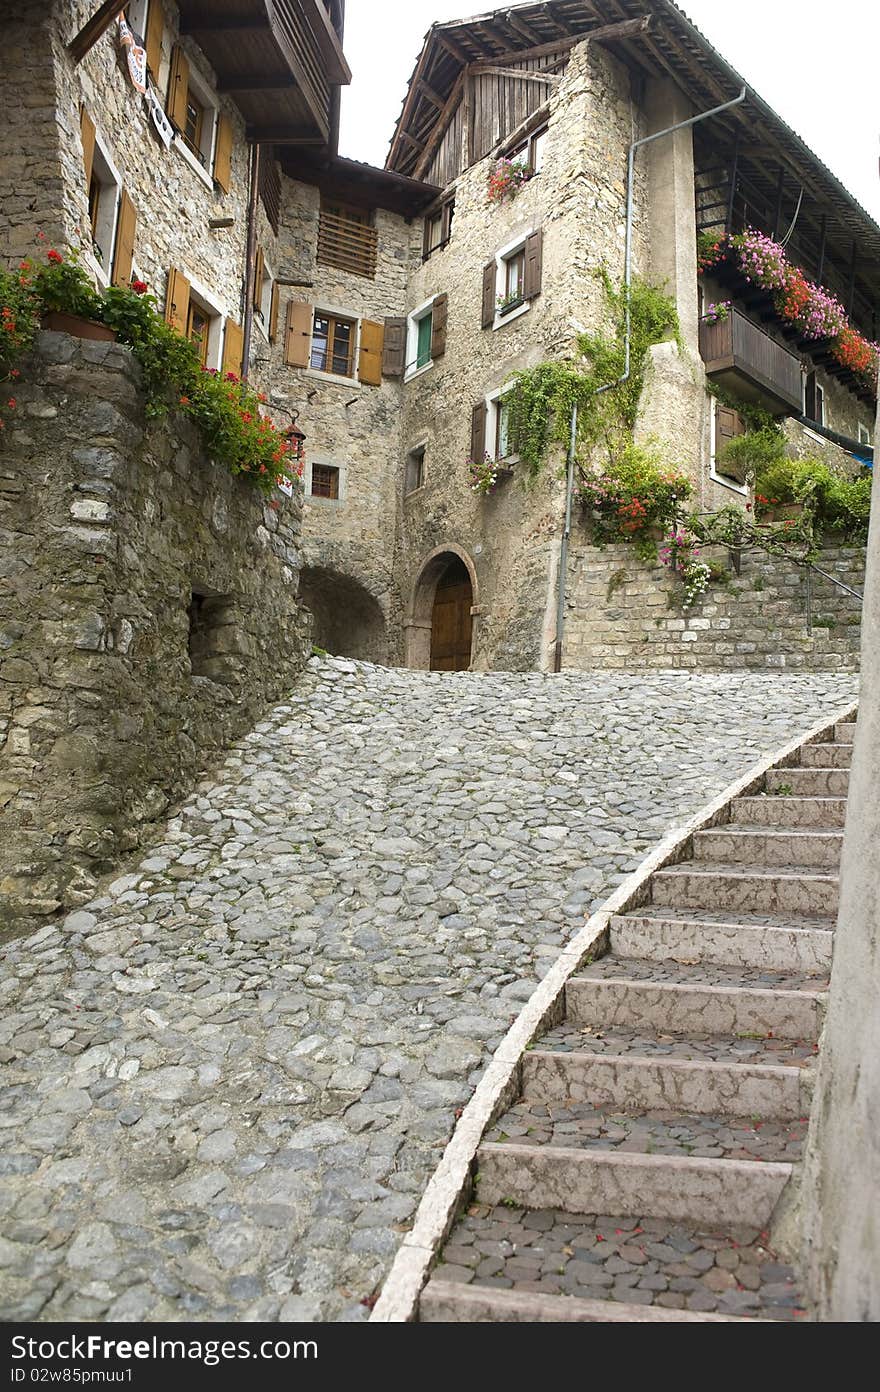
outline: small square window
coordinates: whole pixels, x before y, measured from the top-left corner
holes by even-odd
[[[311,471],[311,496],[334,500],[339,500],[339,487],[340,471],[338,467],[317,464],[313,464]]]
[[[319,311],[314,315],[310,365],[312,369],[343,377],[353,377],[354,359],[357,335],[357,325],[355,321],[324,314]]]
[[[525,248],[522,246],[502,259],[500,281],[501,286],[498,297],[498,314],[504,315],[523,303],[523,297],[525,270]]]
[[[869,446],[872,444],[872,435],[870,430],[860,422],[858,425],[858,439],[859,443]]]
[[[454,208],[454,199],[450,198],[445,201],[439,209],[425,218],[424,241],[423,253],[424,259],[428,259],[432,252],[446,245],[451,237]]]
[[[425,445],[412,449],[407,455],[405,471],[405,494],[413,493],[423,486],[425,479]]]

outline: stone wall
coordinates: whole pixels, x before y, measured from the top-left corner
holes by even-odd
[[[49,913],[91,897],[96,880],[191,783],[206,760],[246,729],[287,689],[305,661],[309,624],[297,601],[301,499],[277,495],[271,502],[203,457],[192,423],[175,414],[146,430],[136,364],[127,349],[41,332],[34,357],[23,365],[16,418],[0,451],[0,741],[0,919],[5,925],[28,912]]]
[[[629,544],[600,549],[579,542],[571,551],[563,666],[588,671],[596,668],[732,670],[750,668],[821,670],[858,668],[860,647],[860,602],[815,572],[809,580],[805,572],[787,561],[757,552],[744,552],[738,576],[726,548],[706,549],[706,558],[730,567],[725,582],[712,584],[702,599],[684,610],[682,588],[665,567],[642,564]],[[825,548],[816,564],[860,593],[864,586],[865,548],[836,546]],[[807,627],[808,609],[812,617],[812,632]]]

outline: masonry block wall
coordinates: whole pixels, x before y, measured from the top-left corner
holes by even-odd
[[[127,349],[41,332],[34,357],[22,367],[16,425],[7,429],[0,459],[0,920],[4,927],[84,901],[121,852],[136,846],[146,827],[191,785],[205,761],[244,731],[286,690],[306,661],[310,625],[297,600],[301,498],[277,494],[271,501],[203,456],[195,428],[176,414],[146,430],[137,367]]]
[[[650,669],[731,670],[749,668],[822,670],[859,667],[861,602],[815,572],[811,577],[787,560],[755,551],[742,554],[740,575],[736,573],[726,548],[706,548],[705,557],[731,567],[724,582],[715,584],[689,609],[682,607],[683,588],[665,567],[645,565],[627,545],[599,549],[582,543],[573,545],[567,604],[564,667],[568,669]],[[816,564],[860,594],[864,588],[865,548],[828,545]]]

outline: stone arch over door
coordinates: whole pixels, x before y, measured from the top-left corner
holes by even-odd
[[[314,619],[313,644],[332,654],[387,666],[389,659],[389,641],[386,617],[378,600],[361,582],[346,574],[324,566],[305,566],[301,573],[299,593],[300,602],[311,611]]]
[[[479,592],[475,566],[467,552],[454,543],[433,550],[423,562],[415,584],[406,625],[406,662],[408,667],[423,670],[464,670],[469,667],[473,644],[472,615],[477,612]],[[437,656],[437,636],[434,623],[439,620],[447,628],[452,615],[448,612],[447,600],[457,607],[459,621],[458,644],[444,645],[458,648],[458,655],[453,663]],[[466,629],[464,614],[465,606],[468,612]]]

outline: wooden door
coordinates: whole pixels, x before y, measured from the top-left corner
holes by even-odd
[[[473,593],[470,578],[463,563],[457,560],[452,562],[438,582],[432,615],[430,669],[438,671],[468,671],[471,662]]]

